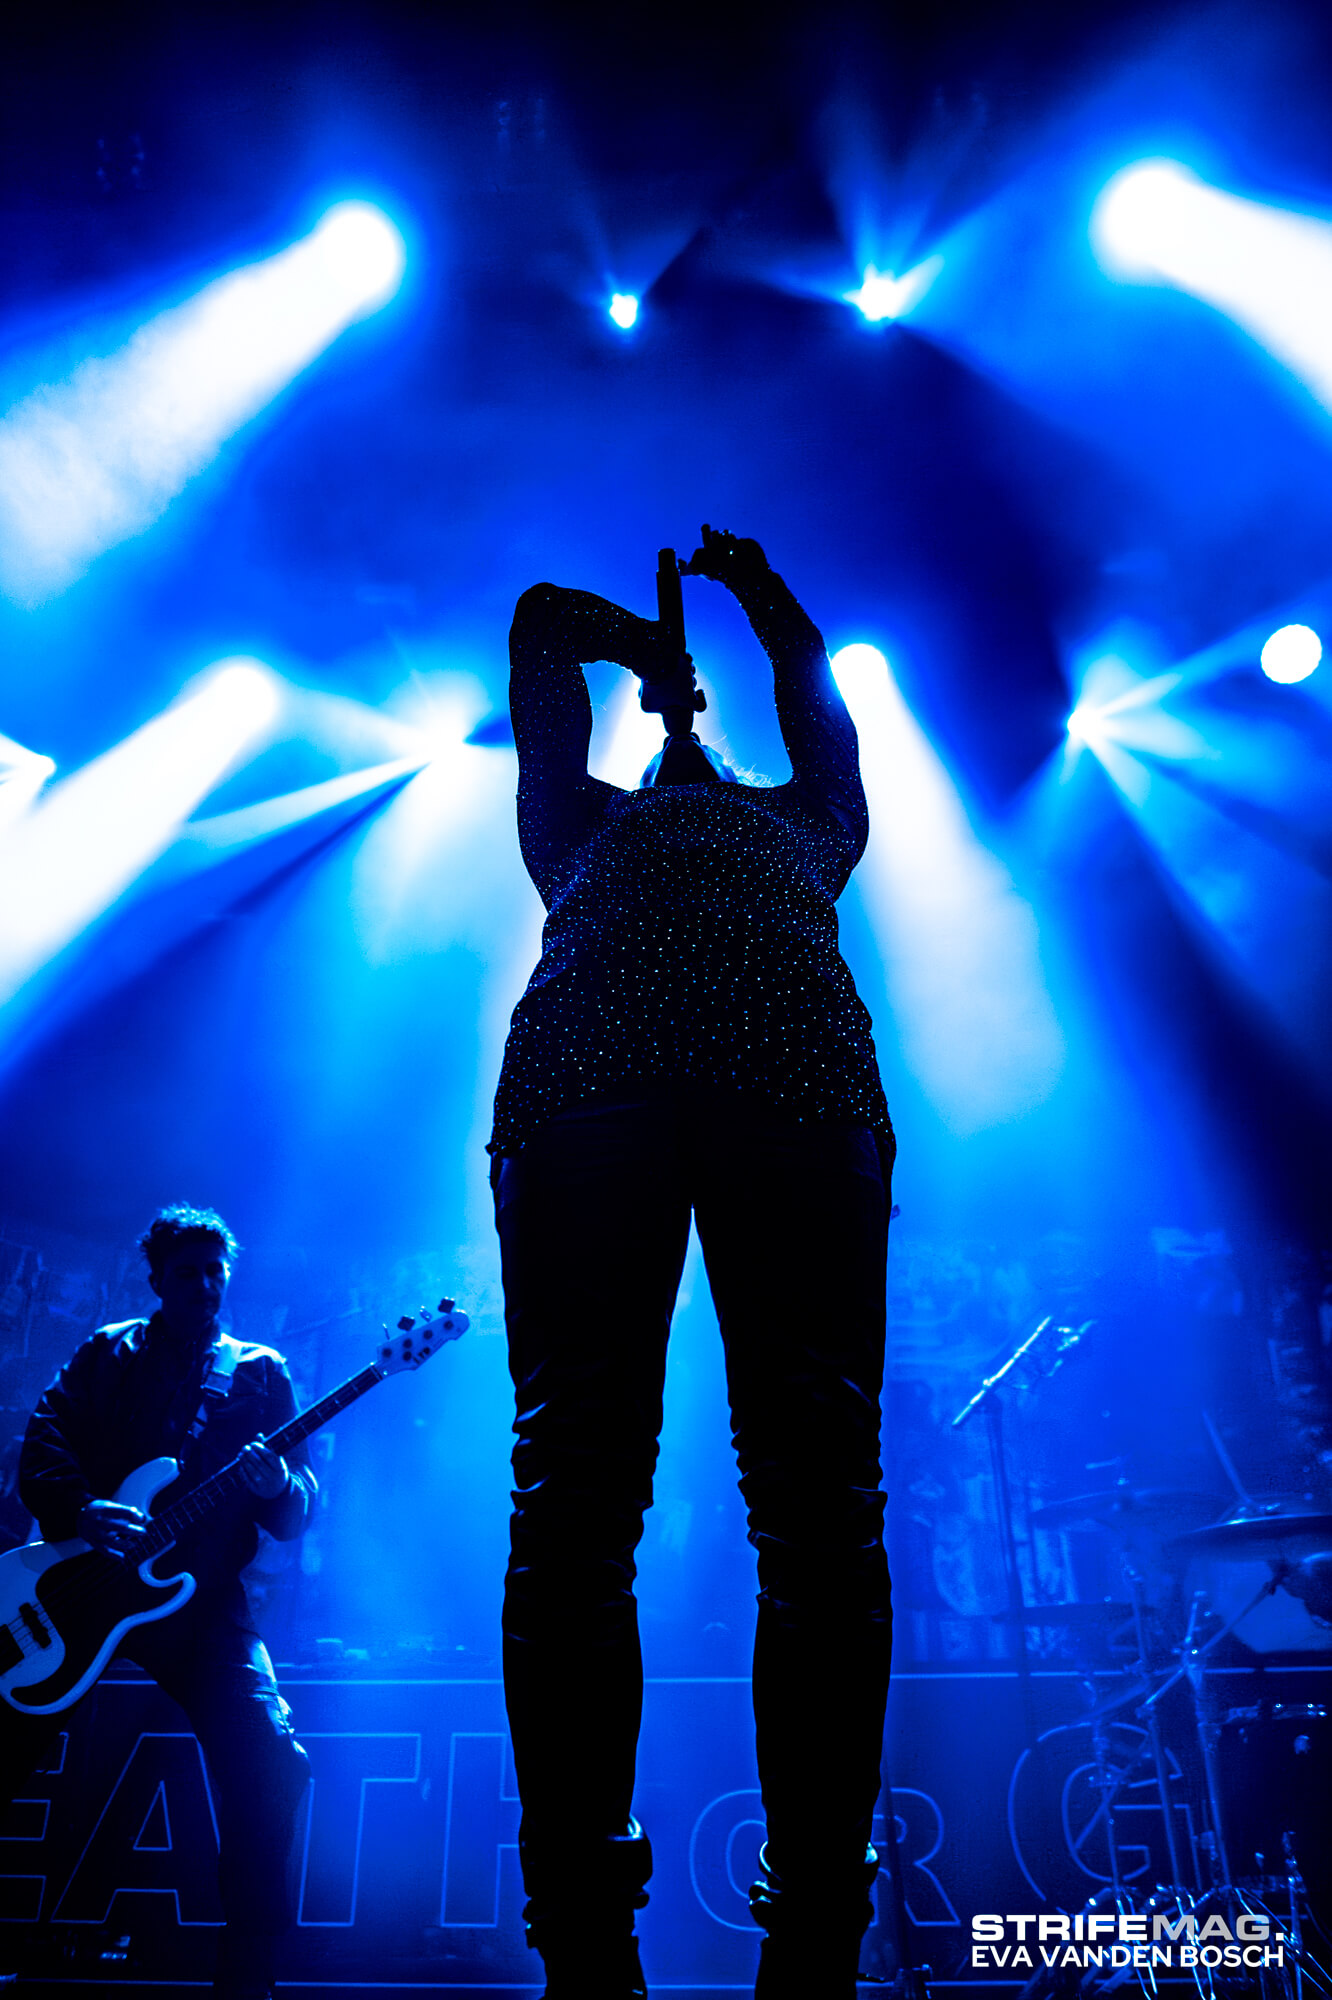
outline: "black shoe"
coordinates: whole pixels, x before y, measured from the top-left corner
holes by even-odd
[[[524,1910],[528,1945],[541,1953],[547,1977],[545,2000],[646,2000],[647,1991],[634,1930],[636,1912],[645,1906],[652,1865],[651,1844],[632,1818],[623,1835],[536,1840],[520,1836],[523,1872],[530,1899]]]
[[[856,2000],[861,1939],[846,1940],[812,1934],[804,1936],[765,1937],[762,1944],[759,1969],[754,1989],[755,2000]]]
[[[544,1934],[530,1939],[541,1953],[546,1973],[545,2000],[647,2000],[647,1989],[636,1938],[608,1939],[590,1936],[585,1925],[566,1927],[563,1936],[555,1926],[544,1928]]]
[[[856,2000],[861,1942],[875,1914],[869,1893],[879,1864],[873,1848],[867,1848],[864,1861],[830,1875],[797,1872],[794,1882],[784,1878],[773,1868],[766,1842],[760,1853],[760,1878],[750,1886],[750,1910],[764,1933],[755,1990],[756,2000],[847,2000]]]

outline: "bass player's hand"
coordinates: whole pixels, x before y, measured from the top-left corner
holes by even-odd
[[[284,1459],[263,1442],[255,1441],[248,1445],[239,1456],[238,1465],[246,1484],[255,1495],[262,1499],[273,1499],[286,1492],[291,1483],[290,1474]]]
[[[109,1499],[95,1499],[86,1504],[78,1518],[77,1535],[93,1547],[120,1558],[130,1556],[147,1534],[148,1519],[140,1510]]]

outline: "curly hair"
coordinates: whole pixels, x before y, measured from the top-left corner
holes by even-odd
[[[210,1238],[220,1243],[228,1260],[233,1261],[241,1248],[230,1228],[215,1210],[177,1202],[161,1209],[138,1241],[138,1247],[147,1261],[151,1273],[155,1276],[182,1239],[193,1236]]]

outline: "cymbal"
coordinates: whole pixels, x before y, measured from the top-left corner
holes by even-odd
[[[1021,1613],[1008,1609],[992,1615],[1000,1622],[1045,1625],[1081,1626],[1123,1623],[1132,1617],[1132,1607],[1129,1603],[1092,1601],[1050,1605],[1025,1606]]]
[[[1123,1485],[1074,1496],[1048,1504],[1032,1513],[1032,1526],[1052,1528],[1086,1519],[1105,1527],[1142,1526],[1160,1529],[1204,1521],[1224,1504],[1214,1496],[1186,1489],[1142,1488]]]
[[[1175,1537],[1169,1546],[1182,1554],[1210,1555],[1226,1560],[1267,1560],[1332,1551],[1332,1514],[1290,1513],[1258,1516],[1216,1523]]]

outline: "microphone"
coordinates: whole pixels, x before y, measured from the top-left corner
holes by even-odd
[[[643,679],[640,690],[640,706],[645,713],[661,713],[667,736],[691,735],[694,715],[706,708],[706,697],[696,688],[693,663],[687,651],[679,564],[674,549],[659,550],[657,575],[658,619],[676,657],[670,676],[655,680]]]

